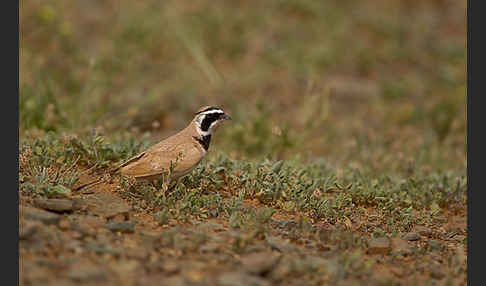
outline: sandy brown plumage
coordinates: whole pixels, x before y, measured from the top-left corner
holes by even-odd
[[[119,167],[121,174],[139,179],[157,179],[166,174],[172,163],[174,167],[170,179],[173,180],[189,172],[201,161],[207,152],[196,139],[199,135],[194,124],[192,123],[180,132],[162,141],[130,159]]]
[[[112,175],[118,172],[125,176],[132,177],[136,179],[150,180],[161,179],[167,175],[172,165],[172,171],[170,174],[169,181],[174,181],[192,171],[201,161],[207,153],[212,134],[217,128],[220,122],[231,117],[225,114],[220,108],[208,106],[204,106],[197,111],[194,118],[186,128],[154,145],[133,157],[117,167],[107,172]],[[95,184],[102,181],[101,179],[84,184],[75,189],[79,190],[89,185]]]

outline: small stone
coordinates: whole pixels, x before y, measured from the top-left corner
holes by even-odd
[[[72,205],[73,211],[75,211],[82,210],[87,208],[88,205],[85,200],[81,198],[75,197],[76,198],[72,198],[72,202],[73,206]]]
[[[441,216],[436,216],[434,219],[439,222],[442,222],[443,223],[448,221],[447,217]]]
[[[99,254],[106,254],[119,255],[123,252],[120,250],[107,247],[102,243],[90,242],[92,243],[89,243],[85,246],[86,250],[93,251]]]
[[[111,220],[115,222],[122,222],[127,220],[127,218],[126,214],[118,214],[111,219]]]
[[[281,252],[287,253],[295,250],[296,248],[290,243],[288,241],[276,236],[267,236],[265,240],[268,246],[272,249],[277,250]]]
[[[371,254],[385,254],[389,253],[391,249],[391,245],[390,240],[386,237],[380,237],[378,238],[371,238],[368,242],[368,253]]]
[[[24,219],[29,220],[34,220],[39,221],[45,224],[51,225],[52,224],[58,224],[60,219],[60,215],[56,214],[39,209],[25,206],[20,206],[19,211],[19,215],[24,217]]]
[[[69,220],[68,220],[64,218],[62,218],[59,223],[59,228],[62,230],[66,230],[70,228],[70,224]]]
[[[199,248],[199,251],[202,253],[216,253],[220,249],[221,245],[220,243],[210,242],[209,242]]]
[[[463,242],[466,238],[466,236],[464,235],[456,235],[452,238],[455,240],[459,242]]]
[[[399,278],[403,278],[405,275],[404,269],[396,266],[390,266],[389,269],[391,273],[392,273]]]
[[[68,271],[67,276],[71,279],[75,281],[82,282],[89,282],[106,280],[106,274],[101,267],[96,265],[90,264],[86,262],[80,262],[72,264]]]
[[[223,231],[226,229],[220,224],[219,224],[211,222],[204,222],[206,223],[202,223],[197,226],[198,230],[202,231],[206,233],[211,232],[218,232]]]
[[[71,200],[67,199],[35,199],[33,204],[37,207],[47,210],[57,212],[71,212],[73,209],[73,203]]]
[[[69,234],[71,238],[76,239],[81,239],[83,238],[83,234],[78,231],[69,231]]]
[[[283,229],[288,231],[297,227],[297,223],[295,221],[291,220],[274,220],[274,222],[278,228]]]
[[[189,282],[182,276],[173,276],[164,281],[163,285],[172,286],[185,286],[189,285]]]
[[[180,267],[176,262],[172,261],[169,260],[162,263],[161,266],[162,270],[168,274],[174,274],[180,271]]]
[[[188,269],[183,272],[183,275],[189,283],[189,285],[194,284],[198,284],[202,282],[204,278],[204,272],[199,270],[192,269]]]
[[[74,231],[78,232],[83,236],[95,236],[97,231],[87,224],[83,222],[84,223],[73,223],[71,226]]]
[[[413,252],[408,242],[400,238],[392,238],[393,246],[391,253],[393,255],[398,255],[407,256],[412,254]]]
[[[271,280],[276,281],[281,281],[285,279],[285,277],[292,273],[293,269],[292,263],[285,259],[282,259],[280,263],[279,263],[273,268],[268,276]]]
[[[445,277],[445,275],[441,270],[439,266],[434,264],[431,264],[429,267],[430,275],[432,278],[437,279],[441,279]]]
[[[111,270],[112,270],[120,276],[123,277],[131,276],[131,274],[137,270],[139,268],[140,264],[138,261],[134,260],[120,260],[120,261],[112,263],[110,266]]]
[[[427,241],[427,248],[431,250],[432,251],[440,251],[441,247],[441,243],[439,241],[435,240],[431,240]]]
[[[420,233],[419,234],[427,237],[431,237],[433,235],[433,231],[431,229],[424,226],[417,225],[411,230],[414,232]]]
[[[93,216],[85,216],[82,221],[85,224],[95,229],[97,229],[104,226],[106,224],[106,220],[101,217]]]
[[[116,196],[106,193],[95,193],[85,198],[85,203],[87,204],[87,208],[92,214],[100,216],[107,218],[112,218],[120,214],[128,215],[130,208],[128,204],[122,199]]]
[[[420,239],[420,237],[418,233],[416,232],[410,232],[406,234],[405,234],[403,238],[409,241],[416,241]]]
[[[30,239],[33,235],[38,229],[38,227],[35,223],[26,221],[26,222],[19,224],[19,239],[22,240]]]
[[[224,286],[266,286],[271,284],[267,281],[261,278],[243,273],[237,272],[227,272],[229,273],[225,273],[218,277],[217,281],[217,285]]]
[[[254,253],[244,256],[241,260],[243,267],[245,271],[251,274],[260,275],[264,275],[270,271],[278,262],[280,257],[271,253],[263,252]]]
[[[108,229],[114,232],[131,233],[135,232],[134,231],[134,229],[135,223],[130,221],[124,221],[122,222],[110,222],[105,225]]]
[[[125,255],[130,258],[141,260],[144,260],[148,258],[149,257],[149,253],[147,249],[142,247],[137,247],[139,248],[129,248],[125,249]]]

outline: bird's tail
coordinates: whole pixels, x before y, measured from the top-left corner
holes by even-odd
[[[78,191],[86,187],[96,185],[104,181],[108,181],[112,179],[110,178],[121,168],[118,166],[109,170],[101,177],[92,181],[85,183],[75,188],[75,191]]]
[[[126,162],[120,165],[110,169],[105,173],[105,175],[100,178],[81,185],[76,188],[75,187],[75,191],[78,191],[86,187],[98,184],[106,180],[110,180],[111,176],[112,176],[117,173],[120,169],[132,161],[140,159],[145,153],[142,153],[133,158],[130,159]]]
[[[79,191],[84,188],[86,187],[95,185],[101,183],[103,181],[103,177],[98,179],[97,179],[86,183],[79,186],[74,189],[75,191]]]

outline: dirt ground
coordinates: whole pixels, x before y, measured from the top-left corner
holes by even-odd
[[[373,220],[373,207],[365,217],[352,219],[333,225],[304,217],[300,214],[279,210],[259,228],[249,231],[231,228],[229,219],[221,216],[205,219],[170,220],[162,221],[153,215],[158,211],[147,206],[143,199],[129,195],[114,181],[110,184],[104,183],[85,189],[66,198],[50,199],[29,196],[19,193],[19,229],[20,285],[466,285],[466,213],[462,211],[451,211],[430,225],[415,226],[412,231],[400,237],[372,238],[366,230],[368,226],[380,223]],[[263,206],[256,200],[245,200],[245,207],[258,209]],[[86,175],[81,177],[80,184],[94,178]],[[221,195],[228,199],[233,195],[222,190]]]

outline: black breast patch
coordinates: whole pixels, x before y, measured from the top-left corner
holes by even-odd
[[[196,137],[194,135],[194,139],[196,139],[207,152],[210,144],[211,138],[211,134],[208,135],[200,137],[202,138]]]

